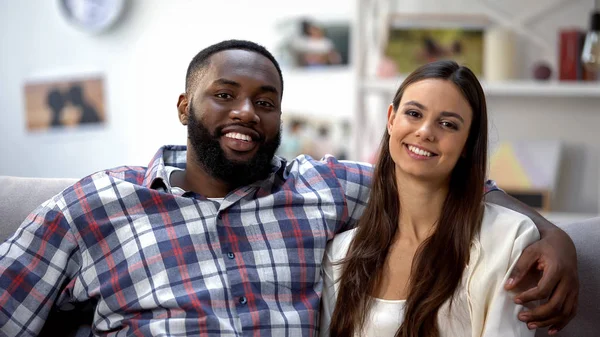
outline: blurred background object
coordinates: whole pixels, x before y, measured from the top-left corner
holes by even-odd
[[[560,171],[560,164],[562,153],[562,144],[556,140],[551,141],[529,141],[501,142],[491,152],[489,163],[490,167],[489,176],[507,193],[527,204],[541,211],[548,211],[552,209],[551,200],[557,184]]]
[[[349,146],[351,136],[348,132],[349,119],[329,119],[321,117],[313,117],[302,114],[292,112],[288,112],[282,117],[283,123],[283,133],[282,142],[277,154],[289,160],[293,159],[299,155],[304,154],[308,155],[316,159],[320,159],[326,155],[332,155],[341,160],[346,159],[350,150]]]
[[[350,28],[348,22],[336,22],[318,21],[314,19],[302,18],[295,18],[282,21],[279,25],[282,33],[279,51],[278,59],[281,59],[284,66],[304,68],[310,68],[341,65],[349,65]]]
[[[180,0],[74,0],[73,4],[86,4],[76,12],[89,19],[104,11],[114,13],[114,21],[94,34],[74,22],[64,8],[69,0],[0,1],[0,115],[0,174],[33,177],[81,177],[95,171],[124,164],[144,166],[160,145],[186,143],[186,129],[179,123],[175,106],[178,95],[184,91],[185,73],[191,58],[202,48],[225,39],[248,39],[264,45],[281,61],[285,85],[282,105],[284,128],[281,151],[289,158],[299,151],[318,157],[327,152],[352,160],[371,161],[384,131],[387,108],[405,73],[394,56],[409,57],[416,67],[415,56],[428,57],[479,56],[479,60],[458,58],[471,67],[480,66],[489,107],[491,148],[505,142],[561,141],[562,147],[556,184],[552,186],[551,211],[569,214],[598,214],[600,202],[600,146],[595,125],[600,125],[600,87],[594,72],[583,72],[583,41],[589,27],[590,10],[594,8],[594,0],[345,0],[284,2],[276,0],[229,0],[225,7],[219,2]],[[415,53],[393,34],[395,27],[424,29],[435,28],[436,21],[444,29],[457,28],[456,34],[477,28],[481,31],[482,54],[444,37],[416,40],[422,53]],[[324,58],[299,64],[292,56],[291,43],[298,37],[306,42],[296,43],[301,50],[334,50],[340,57]],[[578,31],[567,38],[568,53],[575,79],[561,81],[561,31]],[[501,57],[494,51],[491,56],[506,63],[493,66],[486,38],[497,27],[510,33],[497,41],[497,48],[511,56]],[[48,82],[65,82],[56,88],[49,86],[36,98],[38,107],[34,109],[25,87]],[[82,104],[74,104],[68,93],[71,81],[81,84]],[[296,118],[308,141],[294,141],[295,134],[289,121]],[[101,95],[85,84],[95,76],[101,79]],[[319,43],[306,43],[307,35],[301,35],[303,19],[311,28],[306,30]],[[486,67],[502,75],[486,79]],[[537,64],[544,64],[542,76],[534,76]]]
[[[548,80],[551,78],[552,74],[552,70],[550,66],[547,62],[541,61],[534,64],[533,73],[533,78],[537,80]]]
[[[82,30],[93,33],[100,33],[109,29],[116,24],[125,9],[126,0],[60,0],[64,14],[69,20],[69,21]]]
[[[600,71],[600,0],[595,0],[595,8],[591,15],[589,29],[586,35],[581,57],[584,64],[589,71]]]
[[[452,59],[462,64],[468,64],[476,75],[481,76],[483,72],[484,40],[485,25],[489,22],[485,17],[470,15],[425,15],[421,14],[407,15],[392,14],[391,22],[385,49],[385,55],[396,62],[399,74],[406,75],[423,64],[443,59]]]
[[[71,127],[89,125],[102,125],[106,119],[104,108],[103,78],[96,76],[86,77],[88,78],[40,80],[25,83],[24,88],[27,127],[28,131],[50,130],[63,127]]]
[[[495,26],[487,28],[485,32],[483,67],[484,65],[483,78],[487,81],[501,81],[512,80],[516,78],[516,36],[510,27]]]

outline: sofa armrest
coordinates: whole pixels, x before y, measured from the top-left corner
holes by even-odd
[[[569,223],[559,223],[558,226],[564,230],[572,239],[577,249],[579,279],[580,285],[579,298],[576,316],[560,333],[554,336],[569,337],[594,337],[598,336],[600,329],[600,247],[598,241],[600,238],[600,217]],[[547,337],[547,329],[541,329],[536,332],[536,337]]]
[[[28,178],[5,176],[0,176],[0,243],[4,241],[13,234],[26,217],[41,204],[77,181],[76,179],[40,178]]]

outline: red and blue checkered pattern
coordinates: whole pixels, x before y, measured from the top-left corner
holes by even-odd
[[[318,315],[322,287],[321,264],[326,244],[337,233],[353,226],[367,203],[373,168],[364,164],[337,161],[333,156],[317,161],[303,155],[288,163],[276,157],[273,161],[273,173],[265,180],[233,191],[221,201],[211,200],[192,192],[182,194],[172,193],[165,166],[185,168],[186,148],[182,146],[165,146],[159,150],[148,167],[122,167],[97,173],[83,179],[46,202],[32,213],[13,236],[0,246],[0,336],[36,336],[49,313],[54,307],[69,308],[74,303],[97,301],[93,325],[94,333],[109,336],[316,336],[318,331]],[[497,189],[492,181],[486,183],[486,190]]]
[[[13,236],[0,246],[0,335],[17,336],[37,335],[52,308],[67,308],[76,302],[97,301],[93,325],[94,333],[109,336],[316,336],[322,284],[321,264],[326,244],[335,234],[353,226],[362,212],[368,198],[372,167],[363,164],[338,161],[332,157],[317,161],[303,155],[288,163],[276,157],[273,162],[273,173],[265,180],[233,191],[221,201],[211,200],[192,192],[181,194],[173,193],[166,175],[166,166],[185,167],[186,147],[166,146],[160,149],[148,167],[122,167],[96,173],[83,179],[46,202],[32,213]]]

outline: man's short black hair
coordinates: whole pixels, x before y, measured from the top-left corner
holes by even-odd
[[[209,64],[210,58],[213,54],[223,51],[236,49],[249,51],[258,53],[269,59],[274,65],[280,77],[282,93],[283,95],[283,76],[279,64],[271,53],[264,47],[254,42],[243,40],[226,40],[215,44],[214,44],[202,50],[193,58],[188,67],[186,75],[186,82],[185,89],[186,93],[190,93],[190,90],[194,84],[198,76]]]

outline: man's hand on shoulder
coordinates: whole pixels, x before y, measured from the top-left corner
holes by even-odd
[[[571,239],[564,231],[554,226],[540,232],[541,236],[540,240],[532,244],[524,250],[513,271],[506,285],[506,289],[511,290],[517,288],[530,273],[542,273],[536,286],[515,295],[515,303],[522,304],[539,300],[545,302],[529,311],[521,312],[518,317],[521,321],[526,322],[531,329],[549,327],[548,333],[552,335],[563,329],[575,315],[577,306],[579,287],[576,249]]]
[[[530,311],[519,313],[519,319],[527,323],[530,329],[549,327],[548,334],[553,335],[566,326],[576,313],[579,290],[576,249],[572,240],[565,232],[547,220],[531,208],[500,190],[491,190],[485,195],[485,200],[508,208],[528,216],[535,224],[539,231],[541,236],[540,240],[532,244],[525,249],[517,262],[505,287],[508,290],[517,290],[516,303],[526,303],[539,300],[543,303]],[[524,291],[517,291],[533,277],[540,278],[535,286]]]

